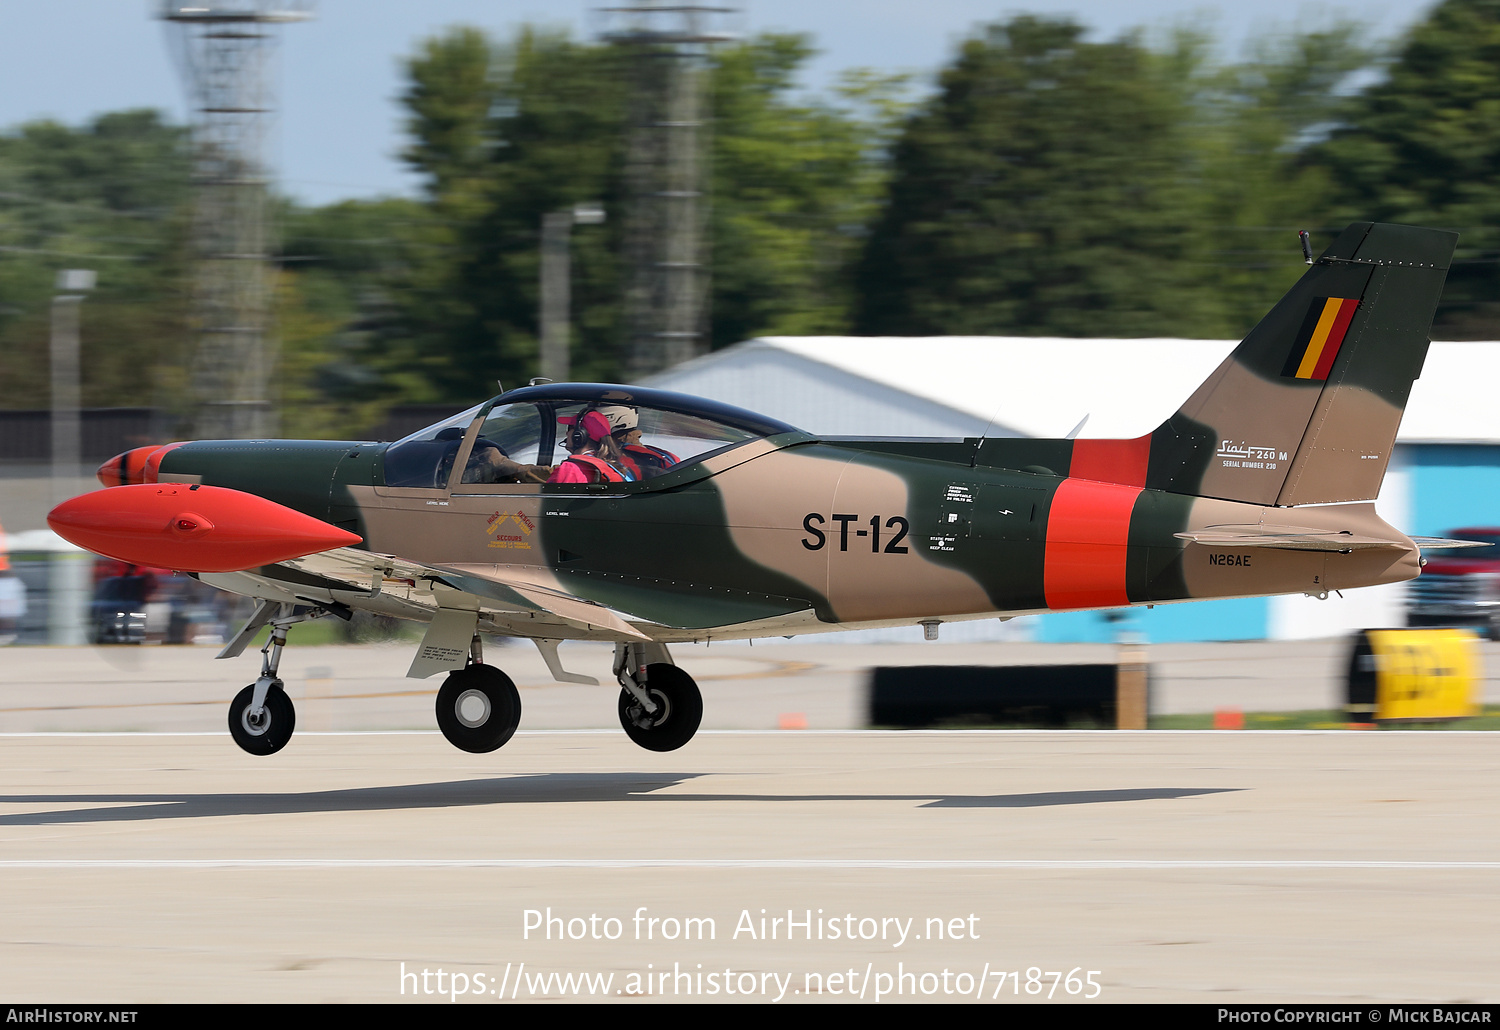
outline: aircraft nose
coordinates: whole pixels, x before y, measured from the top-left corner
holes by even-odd
[[[161,457],[176,444],[165,445],[151,444],[126,451],[107,460],[96,469],[96,478],[106,487],[112,487],[156,482]]]

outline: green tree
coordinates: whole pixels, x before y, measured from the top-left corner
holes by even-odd
[[[429,220],[418,238],[428,260],[414,267],[399,301],[410,333],[409,347],[395,356],[428,381],[435,398],[470,398],[498,380],[512,386],[535,374],[540,230],[543,214],[596,200],[618,214],[624,102],[615,54],[607,48],[578,44],[561,35],[524,30],[506,46],[496,46],[476,29],[457,29],[425,43],[408,63],[409,88],[404,97],[414,142],[403,155],[425,178]],[[600,230],[577,231],[573,238],[574,367],[581,376],[614,369],[618,332],[617,217]]]
[[[406,62],[409,84],[401,99],[408,112],[406,127],[413,139],[401,157],[426,178],[430,197],[451,199],[466,187],[472,188],[482,179],[491,147],[490,120],[498,94],[492,42],[479,28],[461,26],[420,43],[417,54]]]
[[[713,115],[710,253],[712,261],[710,320],[712,345],[719,348],[760,334],[846,334],[852,327],[853,283],[851,272],[869,224],[879,209],[885,186],[885,150],[904,111],[905,77],[858,70],[846,74],[830,98],[797,98],[795,76],[814,51],[805,36],[771,34],[717,52],[712,69],[711,100]]]
[[[299,437],[346,437],[378,422],[385,408],[398,401],[430,399],[431,387],[414,369],[407,368],[407,323],[397,299],[407,282],[434,257],[422,240],[430,230],[430,216],[422,203],[402,197],[341,202],[313,209],[283,204],[281,273],[277,279],[276,318],[280,355],[277,378],[282,434]]]
[[[1500,339],[1500,140],[1500,0],[1445,0],[1406,36],[1384,79],[1352,99],[1343,125],[1316,154],[1339,187],[1339,207],[1346,217],[1458,228],[1461,236],[1433,333],[1439,338]]]
[[[1301,227],[1313,231],[1319,247],[1344,227],[1333,210],[1337,189],[1328,168],[1309,156],[1340,118],[1348,99],[1344,90],[1353,75],[1371,67],[1374,56],[1356,22],[1336,21],[1327,24],[1269,31],[1251,43],[1244,60],[1220,68],[1198,58],[1183,83],[1193,97],[1191,138],[1201,203],[1200,230],[1204,238],[1197,275],[1201,290],[1213,293],[1220,308],[1223,335],[1243,335],[1306,270],[1300,262],[1294,232]],[[1191,53],[1193,47],[1185,39],[1178,52]]]
[[[48,349],[51,298],[57,269],[88,268],[98,271],[98,285],[85,304],[81,344],[83,404],[90,406],[159,405],[182,385],[188,296],[182,285],[190,211],[187,205],[190,159],[186,130],[165,123],[157,111],[137,110],[106,114],[77,129],[49,121],[31,122],[0,136],[0,405],[30,408],[45,406],[49,388]]]
[[[474,29],[456,29],[423,43],[408,64],[409,86],[404,96],[412,142],[403,156],[424,177],[427,226],[418,235],[427,261],[413,265],[399,300],[411,342],[389,350],[389,368],[403,367],[426,381],[433,398],[472,398],[478,384],[523,382],[536,371],[540,226],[543,215],[582,202],[602,202],[608,221],[573,232],[573,368],[578,378],[617,379],[621,365],[624,234],[628,226],[625,170],[631,78],[627,55],[611,47],[574,42],[563,35],[526,30],[499,46]],[[843,332],[850,328],[852,261],[882,194],[884,149],[901,108],[902,78],[865,73],[850,74],[830,98],[797,98],[796,73],[813,51],[802,37],[770,35],[717,50],[710,60],[709,223],[711,340],[715,347],[767,333]]]
[[[1173,67],[1131,36],[1111,43],[1085,43],[1081,26],[1069,21],[1021,17],[989,27],[964,43],[955,62],[941,74],[939,93],[912,115],[894,149],[888,205],[870,237],[859,268],[858,331],[873,334],[972,334],[1149,335],[1172,332],[1190,334],[1215,327],[1213,304],[1190,287],[1198,195],[1194,189],[1188,101]]]

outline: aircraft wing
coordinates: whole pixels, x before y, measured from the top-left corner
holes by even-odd
[[[1340,552],[1362,549],[1383,548],[1402,548],[1402,544],[1395,540],[1346,532],[1312,529],[1301,527],[1259,524],[1238,526],[1232,525],[1216,526],[1173,534],[1177,538],[1208,546],[1241,548],[1258,547],[1277,549]]]
[[[432,594],[430,606],[513,614],[523,617],[540,612],[584,630],[601,629],[635,639],[650,639],[605,605],[566,592],[513,577],[428,565],[391,555],[382,555],[345,546],[277,563],[281,566],[373,596],[391,588],[410,600],[414,591],[417,595]]]
[[[200,580],[219,588],[273,602],[322,605],[335,612],[355,609],[427,623],[446,612],[488,617],[503,634],[549,640],[584,637],[647,640],[658,639],[655,627],[672,634],[747,624],[769,624],[789,616],[817,616],[809,599],[682,582],[515,565],[436,565],[350,547],[338,547],[239,572],[199,574]],[[222,656],[231,658],[241,649],[231,645]]]

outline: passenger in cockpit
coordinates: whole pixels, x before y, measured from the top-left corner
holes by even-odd
[[[602,405],[597,410],[607,418],[610,424],[612,437],[620,449],[624,458],[638,469],[638,478],[643,479],[657,476],[678,463],[678,457],[670,452],[643,443],[637,408],[621,405]]]

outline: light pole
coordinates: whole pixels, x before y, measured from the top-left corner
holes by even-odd
[[[601,224],[605,219],[604,209],[599,204],[577,204],[573,208],[545,214],[542,219],[539,317],[539,369],[541,377],[556,382],[566,382],[570,376],[570,352],[569,342],[571,295],[570,231],[574,224]]]
[[[51,485],[55,505],[77,494],[81,457],[80,405],[79,315],[84,294],[93,288],[97,279],[94,270],[59,270],[52,307],[51,340]],[[90,594],[91,555],[57,550],[50,556],[48,594],[50,644],[75,645],[87,643],[86,615]]]
[[[76,494],[81,460],[79,343],[79,312],[84,293],[94,287],[97,278],[94,270],[59,270],[56,279],[57,294],[53,297],[50,346],[51,366],[51,473],[53,503],[60,503]]]

